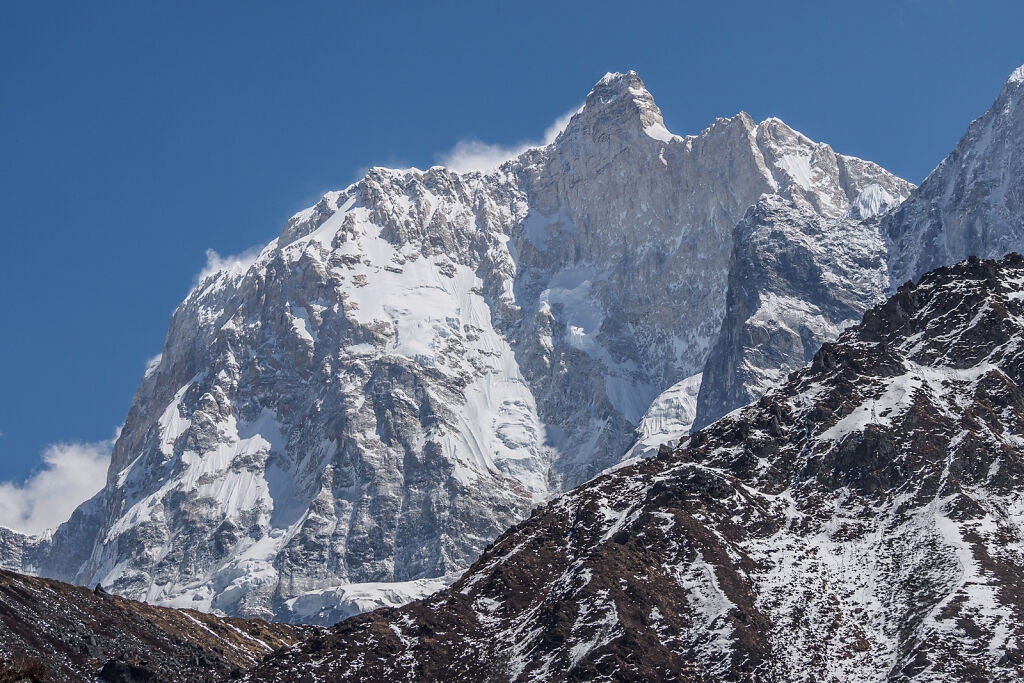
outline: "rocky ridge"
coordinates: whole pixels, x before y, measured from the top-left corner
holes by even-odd
[[[695,405],[692,426],[699,429],[732,410],[752,402],[785,379],[790,372],[806,365],[825,341],[835,339],[843,329],[858,322],[868,308],[883,299],[888,286],[886,249],[875,218],[847,216],[832,218],[823,217],[776,196],[764,196],[737,225],[729,274],[726,315],[703,372],[702,388]]]
[[[167,609],[127,600],[101,590],[68,585],[56,581],[23,576],[0,570],[0,681],[44,681],[48,683],[103,680],[109,683],[144,681],[218,681],[247,670],[278,649],[284,649],[317,632],[315,628],[217,617],[194,611]]]

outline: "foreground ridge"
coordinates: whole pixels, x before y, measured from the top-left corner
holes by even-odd
[[[215,681],[243,671],[257,664],[265,656],[316,632],[316,628],[219,617],[194,611],[156,607],[111,595],[99,587],[90,589],[0,570],[0,681],[136,681]]]
[[[1017,680],[1024,675],[1024,537],[1024,393],[1024,258],[1013,253],[998,262],[973,259],[931,272],[866,313],[863,322],[822,347],[809,366],[763,397],[692,436],[677,449],[600,477],[549,503],[500,537],[452,587],[408,606],[360,615],[269,660],[249,675],[250,680],[346,680],[400,678],[420,680],[638,680],[879,681]]]

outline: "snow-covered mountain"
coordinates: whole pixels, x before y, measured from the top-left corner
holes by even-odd
[[[1024,678],[1024,350],[1024,258],[1014,253],[997,263],[977,259],[934,271],[865,314],[863,322],[821,348],[810,365],[751,405],[690,436],[680,447],[593,480],[548,504],[505,534],[449,589],[397,610],[381,610],[349,619],[322,636],[268,659],[249,676],[253,680],[453,680],[922,681],[1016,681]]]
[[[1024,251],[1024,70],[1022,66],[1011,75],[988,112],[972,123],[952,152],[907,199],[880,185],[862,193],[846,215],[836,219],[768,197],[738,225],[729,272],[729,292],[723,325],[705,366],[692,427],[699,428],[759,397],[771,386],[808,362],[822,342],[835,338],[839,330],[856,322],[865,308],[882,300],[883,294],[937,266],[952,264],[969,256],[997,258],[1012,250]]]
[[[540,502],[616,464],[641,436],[653,444],[666,434],[681,436],[693,414],[698,380],[726,314],[726,292],[736,224],[765,193],[808,216],[835,222],[906,195],[912,187],[872,163],[838,154],[772,119],[757,124],[745,114],[718,120],[697,136],[673,136],[638,75],[606,74],[552,144],[531,149],[489,173],[372,169],[363,179],[291,218],[279,237],[250,262],[232,264],[202,280],[173,315],[161,358],[144,376],[115,448],[106,487],[53,534],[34,540],[7,533],[1,539],[6,567],[105,587],[131,598],[235,614],[328,622],[375,604],[396,604],[436,588],[474,560],[489,542]]]

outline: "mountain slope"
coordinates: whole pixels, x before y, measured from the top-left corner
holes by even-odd
[[[386,679],[509,680],[1012,681],[1024,676],[1024,395],[1024,257],[1014,254],[998,262],[972,260],[930,273],[865,314],[863,322],[822,347],[810,365],[756,403],[693,435],[679,449],[602,476],[551,502],[505,534],[449,589],[406,607],[362,614],[264,663],[249,678],[274,681],[284,675],[312,680]]]
[[[937,266],[954,262],[972,255],[995,259],[1012,250],[1020,249],[1024,236],[1024,65],[1011,74],[992,106],[970,125],[954,150],[940,163],[908,201],[883,222],[882,231],[887,239],[891,256],[889,267],[892,288]]]
[[[51,536],[37,541],[4,538],[16,568],[90,586],[98,582],[120,594],[164,605],[326,623],[373,604],[397,604],[435,589],[471,563],[490,541],[539,502],[614,465],[633,444],[632,433],[659,394],[700,373],[725,313],[725,290],[735,224],[764,193],[774,194],[818,215],[837,218],[849,212],[872,187],[901,198],[910,186],[871,163],[838,154],[771,119],[756,125],[746,114],[716,121],[701,134],[683,138],[667,132],[660,111],[636,73],[605,75],[551,146],[530,149],[492,172],[456,174],[444,168],[370,171],[361,181],[293,217],[279,236],[249,263],[234,263],[202,280],[172,316],[162,356],[143,379],[114,450],[106,487]]]
[[[251,667],[267,655],[316,632],[314,628],[262,622],[220,618],[198,612],[167,609],[130,601],[104,592],[0,571],[0,680],[93,681],[215,681]],[[37,678],[19,678],[35,671]]]
[[[882,300],[883,293],[938,266],[951,264],[970,256],[996,258],[1024,248],[1024,69],[1013,72],[991,108],[972,124],[953,151],[905,201],[882,186],[873,186],[861,193],[841,219],[803,211],[799,205],[784,211],[777,200],[768,200],[772,210],[759,210],[737,227],[723,326],[708,357],[693,423],[699,428],[755,399],[789,372],[803,366],[822,342],[834,338],[842,328],[856,321],[866,307]],[[879,288],[879,260],[888,274]],[[788,244],[784,250],[774,240]]]

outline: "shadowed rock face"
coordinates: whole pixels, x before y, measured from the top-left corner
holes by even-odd
[[[106,487],[50,537],[33,541],[5,533],[0,539],[6,568],[92,585],[159,604],[251,616],[326,623],[374,605],[397,605],[441,587],[472,562],[489,542],[540,502],[615,465],[632,444],[634,429],[659,394],[700,373],[725,315],[725,291],[735,225],[762,194],[776,195],[811,214],[837,218],[864,205],[865,191],[903,198],[911,186],[871,163],[840,155],[773,119],[757,124],[745,114],[718,120],[697,136],[672,136],[639,76],[607,74],[551,146],[532,149],[488,173],[373,169],[363,179],[291,218],[279,237],[251,260],[234,262],[203,278],[172,316],[161,359],[145,374],[115,447]],[[667,406],[643,425],[693,414],[688,407]]]
[[[132,681],[219,681],[250,668],[267,655],[316,632],[315,628],[216,617],[203,613],[155,607],[114,596],[106,592],[0,571],[0,681],[34,680],[55,682],[104,680],[110,683],[126,683]]]
[[[451,588],[407,606],[357,616],[265,663],[248,675],[252,680],[349,680],[402,678],[420,680],[639,680],[880,681],[1019,680],[1024,674],[1024,536],[1024,345],[1024,259],[1015,253],[998,262],[973,260],[929,273],[916,286],[908,284],[816,354],[810,365],[753,404],[696,433],[677,449],[604,475],[549,503],[500,537]]]
[[[705,367],[693,426],[699,429],[740,406],[747,405],[809,362],[823,343],[835,339],[843,329],[860,321],[864,311],[882,299],[887,288],[886,251],[876,220],[850,217],[827,218],[775,196],[765,196],[737,225],[730,268],[726,315]]]

